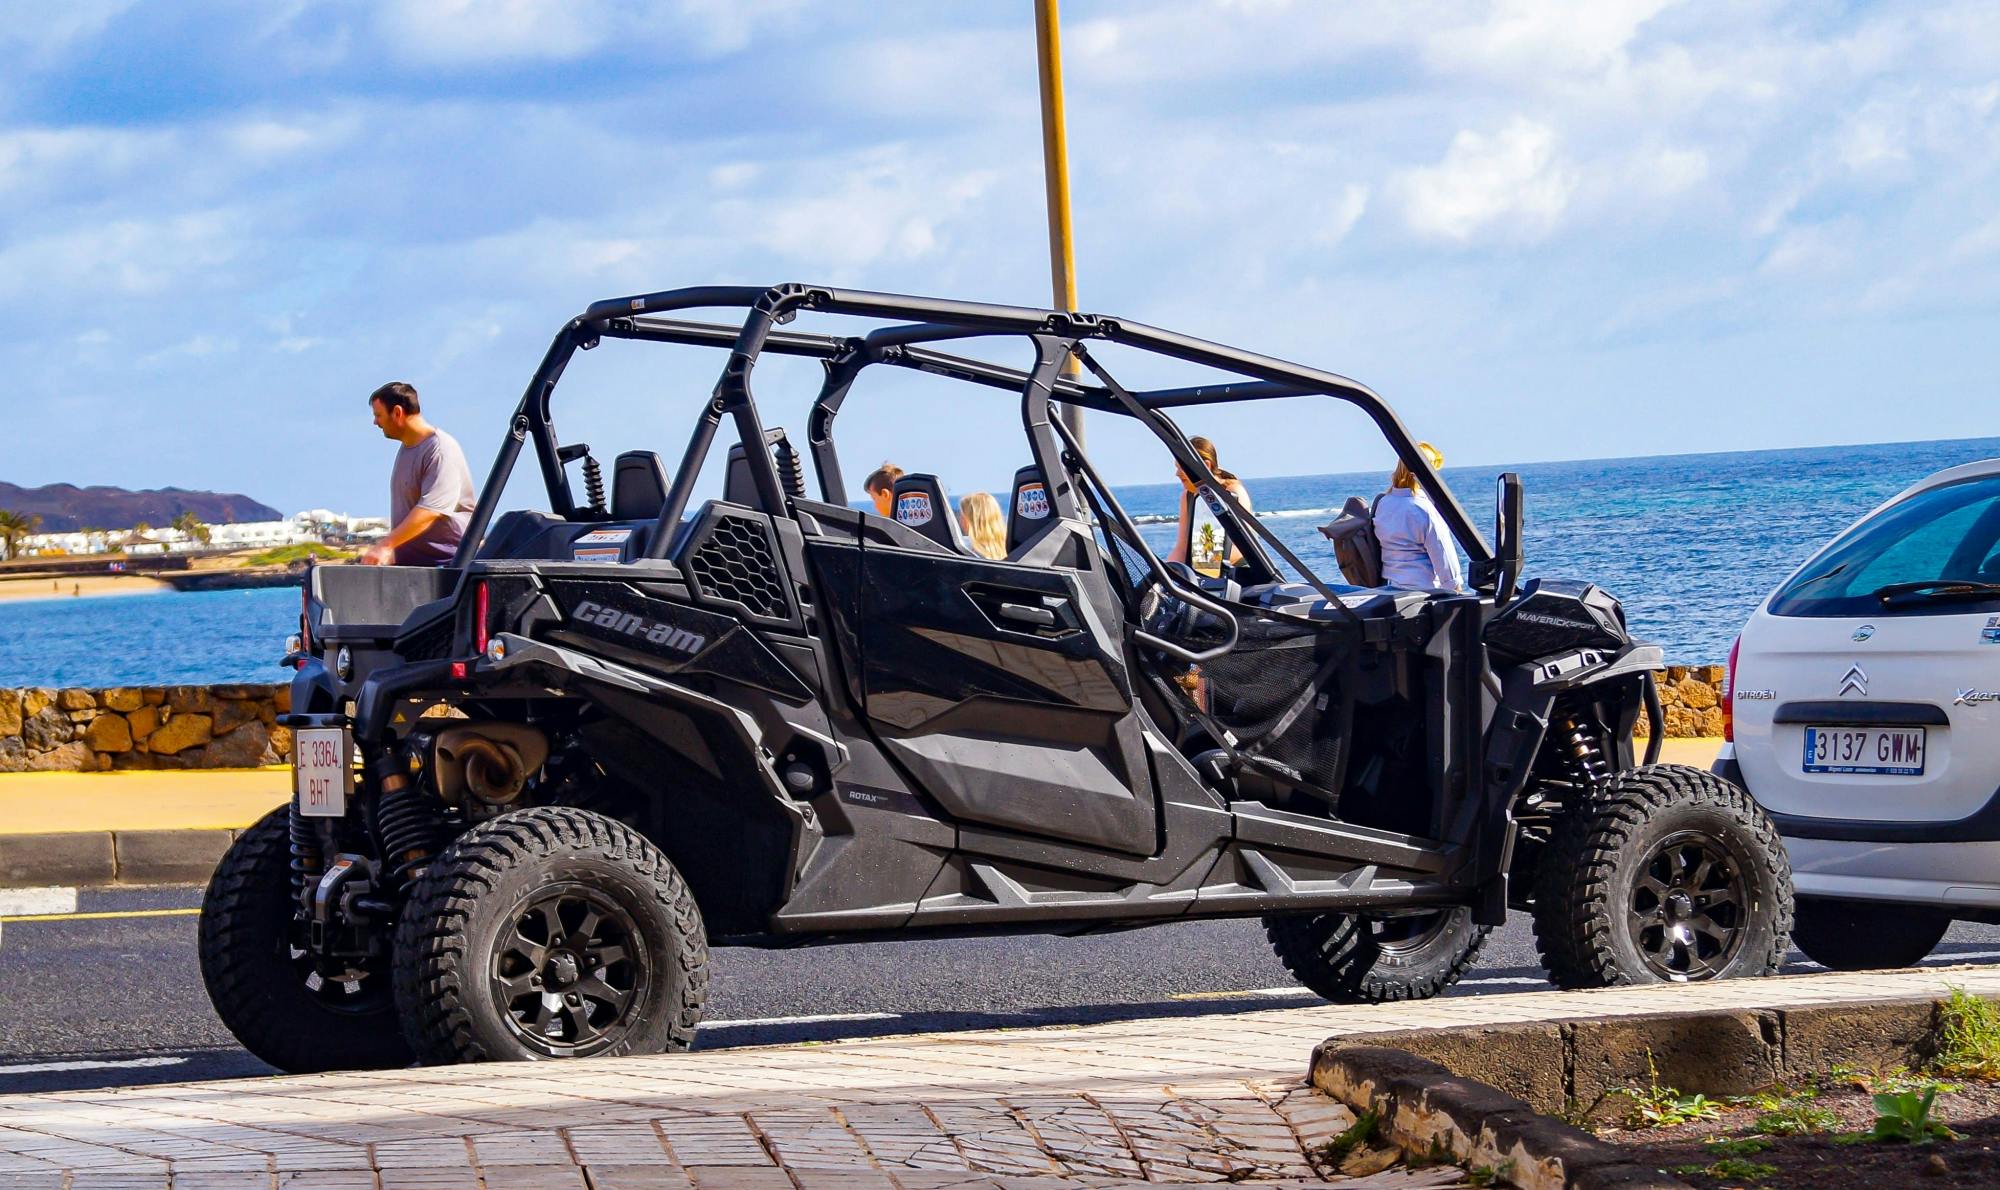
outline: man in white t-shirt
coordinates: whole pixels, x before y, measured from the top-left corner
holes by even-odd
[[[365,549],[358,560],[371,565],[445,566],[452,561],[477,500],[463,452],[454,439],[422,418],[417,390],[405,382],[391,382],[369,396],[375,424],[386,437],[402,444],[392,467],[390,511],[391,529],[383,541]]]

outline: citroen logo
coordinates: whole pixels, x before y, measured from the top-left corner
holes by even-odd
[[[1876,628],[1872,625],[1862,625],[1853,632],[1851,640],[1858,643],[1868,641],[1874,634]]]
[[[1839,696],[1845,696],[1851,693],[1866,696],[1868,677],[1865,672],[1858,664],[1853,664],[1843,677],[1839,686]]]

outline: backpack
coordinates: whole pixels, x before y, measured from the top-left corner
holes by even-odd
[[[1382,562],[1380,544],[1374,526],[1375,503],[1379,503],[1379,495],[1374,503],[1365,502],[1359,497],[1348,497],[1339,516],[1318,529],[1332,543],[1336,559],[1343,575],[1350,584],[1362,587],[1382,586]]]

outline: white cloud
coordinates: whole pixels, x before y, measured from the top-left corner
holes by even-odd
[[[1327,246],[1335,245],[1345,239],[1365,212],[1369,197],[1369,187],[1358,183],[1348,183],[1324,208],[1324,216],[1312,233],[1314,241]]]
[[[380,33],[391,52],[407,59],[447,64],[464,64],[498,60],[572,60],[600,46],[612,29],[603,5],[590,0],[399,0],[380,11]]]
[[[1445,27],[1427,40],[1425,56],[1436,68],[1499,75],[1587,74],[1600,72],[1621,61],[1640,26],[1667,7],[1670,0],[1498,0],[1479,22]]]
[[[1490,231],[1512,238],[1535,239],[1551,232],[1567,206],[1576,184],[1576,171],[1558,155],[1553,128],[1518,116],[1492,136],[1464,129],[1457,134],[1441,163],[1404,172],[1398,182],[1404,197],[1404,220],[1420,236],[1466,243]]]

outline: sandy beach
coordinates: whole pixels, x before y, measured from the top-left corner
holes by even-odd
[[[152,594],[174,590],[171,585],[158,579],[135,575],[98,574],[73,576],[24,578],[0,578],[0,602],[41,599]]]

